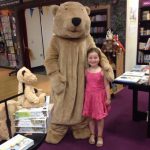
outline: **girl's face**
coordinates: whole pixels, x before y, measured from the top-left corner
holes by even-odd
[[[99,63],[100,60],[98,54],[96,52],[92,52],[88,54],[88,64],[92,67],[97,67]]]

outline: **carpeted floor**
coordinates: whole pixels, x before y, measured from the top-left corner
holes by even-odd
[[[104,146],[100,148],[98,148],[94,145],[92,145],[88,144],[88,140],[75,140],[72,136],[71,132],[68,132],[64,138],[59,144],[55,145],[44,143],[41,146],[38,150],[44,150],[42,149],[49,150],[47,149],[54,150],[64,150],[68,149],[75,150],[92,150],[96,149],[107,150],[135,150],[133,149],[140,150],[149,150],[150,148],[150,138],[147,138],[147,125],[145,121],[136,122],[132,121],[132,91],[131,91],[126,88],[114,96],[112,103],[112,107],[109,115],[106,119],[105,123],[104,136]],[[147,111],[148,94],[142,91],[139,95],[139,109],[143,111]]]

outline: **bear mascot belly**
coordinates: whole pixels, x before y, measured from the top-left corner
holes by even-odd
[[[51,122],[47,133],[46,142],[56,144],[60,142],[63,138],[69,128],[72,130],[74,138],[79,139],[84,139],[89,137],[90,133],[88,126],[88,122],[86,118],[82,117],[82,110],[84,98],[84,72],[86,65],[86,54],[87,50],[96,46],[90,34],[90,29],[91,23],[89,15],[90,13],[90,9],[77,2],[65,2],[59,6],[54,4],[52,7],[52,12],[54,17],[53,32],[54,33],[51,40],[50,45],[47,51],[45,61],[45,65],[47,73],[49,76],[52,89],[51,94],[51,98],[54,103],[54,109],[53,109]],[[101,52],[102,57],[101,61],[101,65],[105,72],[106,77],[111,82],[114,78],[113,71],[105,55]]]

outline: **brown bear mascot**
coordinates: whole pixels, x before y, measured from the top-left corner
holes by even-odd
[[[72,130],[74,138],[79,139],[84,139],[89,137],[90,133],[88,125],[87,119],[82,117],[82,111],[84,96],[84,72],[86,64],[86,54],[87,50],[93,47],[96,47],[94,42],[90,34],[90,30],[91,22],[89,17],[90,9],[77,2],[65,2],[59,6],[55,5],[52,6],[52,12],[54,17],[53,32],[54,34],[51,40],[51,42],[45,58],[45,66],[50,79],[52,89],[51,94],[51,98],[54,103],[54,108],[52,113],[52,117],[46,139],[46,142],[56,144],[60,142],[66,133],[69,128]],[[112,81],[114,77],[112,69],[105,55],[101,52],[102,57],[101,62],[101,66],[103,67],[106,76],[109,81]]]

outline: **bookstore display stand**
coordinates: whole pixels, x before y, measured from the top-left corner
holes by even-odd
[[[34,140],[34,145],[29,148],[28,150],[37,150],[40,145],[42,144],[45,139],[46,135],[45,133],[35,133],[31,134],[21,134],[29,138]],[[0,104],[3,103],[5,103],[6,117],[7,117],[6,122],[8,129],[9,137],[12,138],[11,127],[11,123],[9,118],[9,114],[8,110],[7,101],[11,100],[19,96],[25,94],[23,93],[19,93],[21,94],[17,94],[2,100],[0,100]],[[0,141],[0,145],[1,144],[6,141]]]
[[[101,48],[102,46],[103,41],[105,38],[107,29],[110,28],[110,5],[98,5],[94,6],[91,6],[91,12],[90,16],[91,20],[91,35],[93,38],[97,46],[97,47]]]

